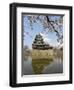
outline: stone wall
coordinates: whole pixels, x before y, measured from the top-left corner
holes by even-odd
[[[37,50],[33,49],[32,52],[32,58],[35,59],[48,59],[53,57],[53,49],[43,50]]]

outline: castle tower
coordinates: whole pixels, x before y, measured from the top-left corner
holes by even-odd
[[[49,44],[46,44],[43,39],[41,35],[39,34],[37,35],[36,35],[35,39],[32,45],[32,48],[35,49],[43,49],[41,50],[49,49]]]

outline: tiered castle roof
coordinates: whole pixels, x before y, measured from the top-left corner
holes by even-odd
[[[49,49],[50,47],[50,45],[45,43],[41,35],[42,34],[37,34],[39,35],[36,35],[35,39],[32,45],[32,48],[35,49]]]

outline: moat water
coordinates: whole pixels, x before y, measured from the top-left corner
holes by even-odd
[[[22,63],[22,75],[30,75],[43,74],[52,74],[63,73],[63,62],[62,58],[58,58],[57,56],[57,58],[49,59],[40,59],[42,60],[36,59],[37,60],[32,59],[29,55],[29,57],[25,57]]]

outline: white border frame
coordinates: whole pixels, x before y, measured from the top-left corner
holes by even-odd
[[[62,81],[69,80],[69,10],[58,10],[60,9],[57,10],[53,9],[49,9],[35,8],[18,7],[17,10],[17,22],[16,20],[17,26],[17,58],[16,62],[17,66],[17,83],[24,83],[39,82],[44,82],[49,81],[47,82],[51,81],[49,82],[54,81]],[[21,77],[21,56],[22,58],[21,51],[22,51],[21,48],[21,37],[22,33],[21,30],[22,32],[21,28],[22,24],[21,26],[21,21],[22,17],[21,19],[21,13],[41,13],[48,14],[46,13],[51,14],[51,13],[54,14],[64,14],[65,15],[64,22],[64,31],[65,29],[64,34],[64,53],[63,51],[64,55],[63,53],[64,57],[64,74],[55,74],[41,75],[29,75],[28,77],[28,75],[24,77]]]

